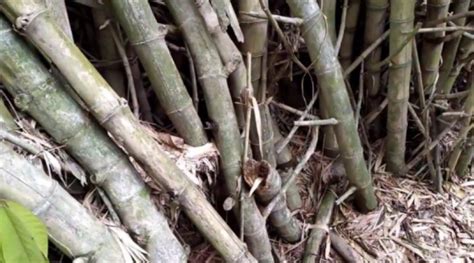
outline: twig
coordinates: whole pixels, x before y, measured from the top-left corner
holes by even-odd
[[[337,199],[335,203],[337,204],[335,205],[340,205],[342,203],[354,193],[357,191],[357,187],[353,186],[351,186],[346,192]]]
[[[328,119],[311,120],[295,121],[294,124],[296,126],[315,126],[332,125],[337,125],[338,123],[338,121],[334,118],[330,118]]]
[[[474,28],[467,26],[450,26],[446,27],[441,27],[427,28],[423,28],[419,29],[417,33],[427,33],[438,32],[457,31],[474,31]]]
[[[285,104],[280,103],[273,100],[271,100],[270,103],[280,108],[296,115],[301,116],[305,114],[304,111],[299,110]],[[307,113],[306,116],[306,118],[310,119],[317,120],[320,118],[316,116],[309,113]]]
[[[474,16],[474,11],[468,11],[466,12],[458,13],[450,16],[441,18],[434,20],[429,21],[425,23],[425,26],[428,27],[435,26],[443,23],[461,18],[468,16]]]
[[[293,24],[297,26],[299,26],[303,23],[303,19],[298,18],[294,17],[289,17],[277,15],[272,14],[272,16],[276,21],[284,23]],[[248,15],[254,17],[264,19],[268,19],[267,15],[263,15],[256,12],[240,12],[240,14]]]
[[[337,39],[335,46],[335,54],[339,54],[339,52],[342,42],[345,29],[346,25],[347,12],[348,8],[348,0],[344,0],[343,8],[341,18],[340,26]]]

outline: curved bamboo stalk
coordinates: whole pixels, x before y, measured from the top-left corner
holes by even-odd
[[[405,153],[406,143],[407,121],[408,105],[412,60],[411,62],[412,52],[412,45],[408,44],[404,45],[408,38],[414,27],[414,10],[416,1],[412,0],[405,1],[392,1],[390,11],[390,36],[389,36],[391,63],[389,70],[388,97],[387,134],[385,148],[386,146],[386,155],[385,155],[388,171],[398,174],[403,174],[406,172]],[[403,44],[404,47],[400,49]]]
[[[0,141],[0,198],[12,200],[25,206],[41,219],[47,228],[50,240],[67,256],[74,259],[79,257],[86,261],[97,262],[126,262],[119,245],[106,227],[95,218],[89,214],[87,210],[52,179],[40,169],[29,162],[22,156],[14,151],[11,145]]]
[[[431,33],[425,34],[424,33],[422,45],[421,61],[420,63],[422,71],[422,78],[425,92],[429,92],[431,89],[435,88],[436,82],[439,76],[439,68],[443,46],[443,42],[439,40],[445,36],[445,31]],[[450,0],[428,0],[427,5],[427,10],[426,21],[431,21],[446,17],[448,15]],[[437,27],[444,27],[446,23],[437,25]]]
[[[147,0],[115,0],[110,2],[112,8],[116,18],[124,29],[141,62],[146,71],[161,105],[170,119],[180,135],[185,139],[186,143],[195,146],[199,146],[207,143],[207,138],[201,121],[193,105],[192,100],[186,89],[169,51],[164,38],[167,31],[165,26],[157,23]]]
[[[190,49],[196,67],[196,71],[202,87],[208,112],[214,126],[213,132],[216,144],[220,152],[220,162],[227,193],[236,201],[240,199],[238,195],[240,191],[238,185],[241,172],[241,163],[242,153],[240,135],[235,113],[219,54],[208,32],[193,0],[179,1],[167,0],[166,4],[176,22],[179,26]],[[253,198],[244,198],[239,205],[234,207],[234,211],[240,221],[243,216],[243,222],[240,222],[244,229],[245,239],[252,254],[260,261],[273,262],[270,243],[264,222]],[[239,206],[244,206],[243,215],[239,215]],[[243,194],[246,195],[245,187],[242,187]]]
[[[313,227],[314,227],[310,234],[305,248],[305,252],[304,256],[303,263],[309,263],[316,262],[317,257],[318,253],[323,240],[327,235],[329,231],[329,224],[331,220],[334,205],[336,197],[330,188],[324,195],[324,196],[319,207],[317,215],[316,215]]]
[[[109,17],[104,9],[99,9],[93,8],[92,13],[97,40],[98,47],[101,58],[105,60],[120,60],[120,56],[118,52],[114,41],[112,24]],[[114,65],[109,65],[100,72],[109,84],[115,91],[120,97],[126,97],[126,90],[124,74],[123,70],[120,66]]]
[[[328,108],[330,117],[336,118],[340,123],[334,128],[339,146],[344,165],[348,178],[352,185],[358,188],[355,194],[357,206],[364,211],[375,209],[377,205],[371,176],[368,172],[364,159],[362,146],[358,135],[353,113],[345,85],[342,71],[340,66],[334,53],[334,49],[330,39],[326,37],[326,27],[322,13],[315,1],[311,0],[300,1],[294,0],[287,0],[291,10],[295,16],[306,19],[301,29],[312,60],[314,71],[320,84],[322,95],[327,101],[332,106]]]
[[[255,260],[248,252],[244,245],[207,201],[205,196],[161,149],[159,144],[143,129],[139,122],[133,115],[126,103],[117,96],[88,60],[67,36],[52,21],[41,0],[25,0],[20,2],[15,0],[1,1],[0,9],[16,26],[18,31],[24,34],[52,60],[77,93],[88,106],[90,111],[104,128],[108,130],[114,137],[147,172],[149,176],[175,197],[180,203],[185,213],[222,256],[227,260],[241,262],[254,262]]]
[[[33,116],[54,139],[58,143],[63,145],[80,164],[90,172],[93,182],[104,189],[125,225],[145,246],[152,262],[165,261],[186,261],[187,255],[180,243],[174,236],[168,225],[166,218],[158,212],[151,199],[148,190],[126,156],[108,137],[96,123],[89,119],[79,106],[65,91],[59,82],[42,64],[35,56],[34,52],[12,31],[4,31],[0,40],[0,77],[10,94],[12,94],[18,107]],[[0,30],[5,30],[11,28],[2,15],[0,19]]]
[[[345,69],[351,65],[354,47],[353,46],[354,42],[355,32],[357,28],[359,18],[359,14],[361,5],[361,0],[351,0],[349,4],[347,12],[346,24],[339,54],[339,60],[343,69]],[[372,20],[371,23],[375,23]]]
[[[443,62],[440,68],[439,73],[439,78],[437,84],[437,90],[442,93],[446,94],[450,92],[451,88],[447,86],[447,81],[450,77],[455,61],[458,48],[462,38],[462,35],[460,35],[445,43],[444,44],[442,52],[442,58]],[[471,0],[452,0],[451,8],[454,15],[463,13],[468,12]],[[462,17],[452,21],[459,26],[464,26],[466,22],[466,17]]]

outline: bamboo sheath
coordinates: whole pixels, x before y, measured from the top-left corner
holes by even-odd
[[[120,99],[75,45],[55,24],[49,16],[48,10],[44,8],[44,2],[39,0],[3,1],[0,5],[1,10],[15,25],[18,31],[25,35],[52,60],[77,93],[83,100],[99,123],[110,132],[118,143],[122,145],[135,160],[143,166],[150,176],[180,202],[182,208],[191,220],[222,256],[225,260],[237,262],[254,262],[255,260],[248,252],[244,245],[232,231],[208,202],[205,196],[160,148],[159,144],[144,130],[132,113],[124,100]]]

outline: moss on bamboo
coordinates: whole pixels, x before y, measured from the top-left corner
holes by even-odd
[[[355,195],[357,204],[359,208],[365,211],[374,209],[377,205],[377,201],[375,197],[372,179],[368,172],[364,159],[362,146],[357,131],[354,118],[345,84],[341,67],[334,53],[334,49],[330,39],[326,37],[327,34],[325,22],[321,11],[315,1],[309,0],[300,1],[292,0],[286,0],[293,14],[298,17],[305,19],[301,29],[312,60],[314,72],[318,78],[321,89],[322,95],[331,107],[328,107],[330,117],[336,118],[339,122],[334,128],[336,134],[337,140],[348,178],[351,184],[358,188]]]
[[[21,1],[10,0],[1,2],[0,9],[15,25],[18,31],[25,35],[45,54],[54,62],[60,71],[88,107],[90,112],[104,128],[112,134],[117,142],[123,146],[132,157],[147,171],[148,175],[179,201],[183,210],[195,225],[226,260],[241,262],[254,262],[255,260],[248,252],[244,245],[208,202],[205,196],[161,149],[158,143],[143,128],[124,101],[117,96],[112,89],[77,47],[57,26],[50,18],[42,0],[27,0]]]
[[[157,23],[147,0],[114,0],[110,1],[114,14],[125,31],[140,60],[146,71],[161,105],[177,130],[187,143],[194,146],[199,146],[207,143],[207,138],[201,121],[193,105],[191,98],[186,89],[169,51],[166,42],[164,38],[166,34],[166,26]]]
[[[388,98],[387,135],[385,147],[386,151],[385,157],[388,171],[398,174],[402,174],[406,173],[405,160],[408,104],[411,73],[412,44],[405,44],[406,40],[413,30],[415,0],[409,0],[407,1],[395,1],[391,2],[390,17],[390,34],[389,38],[391,62],[389,69]],[[401,45],[405,46],[400,50]]]

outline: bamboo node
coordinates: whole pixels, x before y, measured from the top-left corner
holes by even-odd
[[[47,12],[48,10],[47,8],[43,8],[38,10],[37,11],[22,15],[18,16],[15,20],[14,25],[14,29],[19,32],[23,32],[26,31],[27,27],[33,22],[33,20],[43,13]]]
[[[137,46],[146,44],[156,40],[160,40],[164,39],[168,31],[165,26],[165,28],[161,30],[155,34],[150,37],[140,41],[130,41],[130,45],[133,46]]]
[[[42,214],[43,212],[47,211],[52,204],[50,201],[56,192],[57,189],[60,188],[58,185],[57,181],[53,180],[51,180],[52,183],[51,188],[47,196],[45,196],[43,200],[34,208],[32,210],[33,213],[38,216]]]
[[[119,103],[106,115],[102,118],[98,118],[99,123],[102,125],[106,123],[108,121],[124,108],[128,107],[128,103],[126,99],[124,98],[119,98]]]
[[[319,10],[312,13],[312,14],[303,18],[302,26],[304,30],[300,33],[303,35],[305,35],[306,31],[307,31],[312,28],[313,25],[317,23],[318,19],[323,17],[322,12]]]

